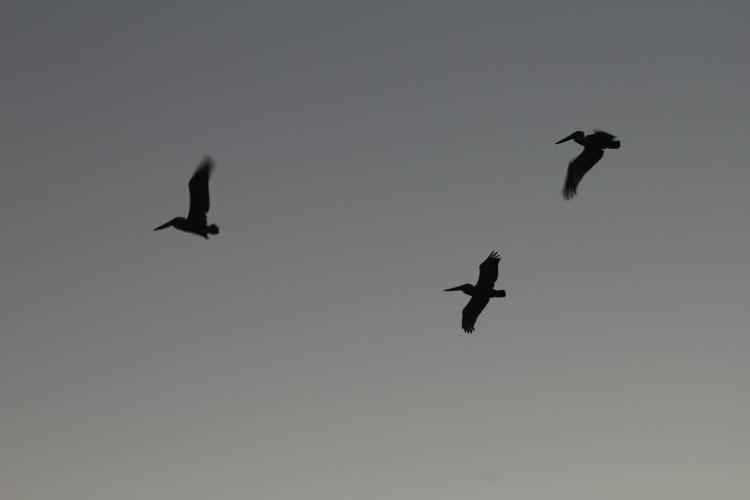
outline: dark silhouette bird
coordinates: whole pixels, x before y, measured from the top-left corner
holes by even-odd
[[[187,218],[183,217],[177,217],[154,229],[154,231],[160,230],[169,227],[173,227],[182,231],[199,235],[207,239],[209,234],[215,235],[219,233],[219,227],[215,224],[207,225],[207,213],[210,207],[209,186],[209,179],[214,166],[214,162],[210,157],[206,156],[202,160],[189,182],[190,206]]]
[[[476,319],[489,302],[491,298],[502,297],[506,296],[506,290],[494,290],[494,285],[498,277],[498,268],[501,257],[494,251],[479,265],[479,277],[475,285],[465,284],[452,288],[447,289],[444,291],[460,291],[472,297],[462,311],[462,328],[465,332],[470,334],[474,332]]]
[[[577,195],[577,187],[584,175],[603,157],[603,149],[619,149],[621,144],[619,140],[615,140],[615,136],[603,131],[596,131],[592,134],[586,135],[581,131],[577,131],[555,143],[558,144],[571,140],[571,139],[584,147],[583,151],[569,163],[568,169],[562,192],[563,198],[567,200],[571,199]]]

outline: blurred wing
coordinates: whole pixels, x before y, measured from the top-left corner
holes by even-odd
[[[206,222],[206,215],[210,207],[209,186],[209,179],[215,163],[210,158],[206,157],[197,168],[189,183],[190,205],[188,216],[189,220]]]
[[[475,287],[482,289],[492,289],[498,277],[498,268],[500,257],[497,253],[493,251],[479,267],[479,277]]]
[[[483,310],[490,300],[487,297],[483,298],[474,296],[463,309],[462,314],[462,329],[467,333],[473,333],[475,323],[479,315]]]
[[[603,150],[595,148],[584,148],[580,155],[578,156],[569,163],[567,174],[562,192],[564,199],[572,199],[576,194],[578,185],[583,177],[603,156]]]

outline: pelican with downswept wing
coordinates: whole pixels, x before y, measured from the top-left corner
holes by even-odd
[[[604,155],[604,149],[619,149],[621,144],[613,135],[603,131],[598,130],[591,134],[586,135],[581,131],[577,131],[555,143],[558,144],[572,140],[584,147],[583,151],[569,163],[567,173],[562,192],[563,198],[567,200],[571,199],[577,195],[577,188],[583,177]]]
[[[479,266],[479,277],[475,285],[465,284],[444,290],[447,291],[461,291],[465,294],[471,296],[470,300],[464,308],[462,312],[462,328],[465,332],[470,334],[475,331],[475,323],[479,315],[489,302],[491,298],[501,298],[506,296],[506,290],[495,290],[494,287],[498,277],[498,269],[501,258],[497,252],[493,251],[489,255]]]

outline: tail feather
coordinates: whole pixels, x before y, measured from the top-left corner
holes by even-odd
[[[608,148],[613,149],[619,149],[621,145],[621,142],[619,141],[611,141],[608,147]]]

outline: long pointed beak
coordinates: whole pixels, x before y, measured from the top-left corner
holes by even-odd
[[[154,231],[162,230],[163,229],[169,227],[174,223],[171,220],[167,222],[160,226],[155,228]]]
[[[443,291],[457,291],[461,290],[461,286],[457,286],[457,287],[446,289]]]
[[[572,134],[556,142],[555,144],[562,144],[560,143],[566,142],[570,140],[574,137],[575,134]]]

